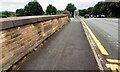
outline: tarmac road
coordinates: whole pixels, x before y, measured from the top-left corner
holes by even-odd
[[[87,18],[89,19],[84,19],[87,25],[88,25],[95,35],[100,41],[105,48],[108,52],[110,55],[109,54],[108,58],[115,59],[120,59],[120,54],[119,56],[120,52],[119,46],[120,40],[119,42],[118,37],[120,37],[119,32],[120,31],[119,27],[120,25],[117,24],[119,24],[118,21],[120,20],[116,19],[102,18]]]

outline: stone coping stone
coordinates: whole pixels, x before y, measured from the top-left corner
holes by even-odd
[[[0,30],[3,30],[11,28],[25,25],[30,24],[34,24],[40,22],[47,21],[48,20],[57,19],[62,17],[69,16],[66,14],[62,14],[58,15],[49,15],[35,16],[30,16],[16,17],[4,18],[0,18]]]

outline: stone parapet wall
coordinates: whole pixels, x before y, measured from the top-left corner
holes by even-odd
[[[1,55],[0,60],[0,64],[2,68],[2,70],[6,70],[8,69],[24,56],[36,47],[43,41],[51,35],[58,29],[62,27],[63,25],[67,24],[69,20],[68,15],[54,15],[52,16],[36,16],[26,17],[10,18],[0,20],[0,57]]]

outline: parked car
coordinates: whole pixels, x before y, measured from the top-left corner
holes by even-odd
[[[95,16],[91,15],[89,16],[92,18]]]
[[[101,18],[105,18],[105,15],[101,15]]]
[[[83,17],[85,18],[89,18],[89,14],[87,14]]]
[[[100,15],[97,15],[97,18],[100,18]]]

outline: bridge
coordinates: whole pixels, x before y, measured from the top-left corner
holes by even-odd
[[[1,70],[49,70],[53,70],[51,71],[58,70],[82,70],[95,71],[99,72],[100,71],[104,72],[110,70],[116,71],[120,71],[120,65],[119,67],[120,62],[115,56],[110,54],[110,52],[106,49],[101,41],[94,31],[92,27],[88,24],[90,23],[87,19],[79,18],[80,17],[75,18],[71,18],[66,14],[61,14],[63,15],[59,15],[39,16],[30,16],[24,17],[8,18],[0,19],[0,54],[1,52],[0,60]]]

